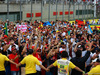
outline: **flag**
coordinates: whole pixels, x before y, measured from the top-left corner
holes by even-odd
[[[4,31],[5,35],[8,35],[7,27],[7,23],[5,23]]]
[[[76,21],[78,24],[79,25],[84,25],[84,22],[80,20],[76,20]]]
[[[77,23],[79,28],[81,28],[81,25],[84,25],[84,21],[78,20],[76,20]]]
[[[88,33],[91,34],[94,32],[92,30],[89,24],[88,29]]]

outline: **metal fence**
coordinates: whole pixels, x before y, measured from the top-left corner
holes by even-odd
[[[25,8],[27,9],[24,9],[24,10],[29,12],[31,13],[31,17],[29,18],[30,20],[34,19],[32,20],[38,19],[39,20],[50,21],[55,19],[56,21],[56,19],[65,20],[71,20],[80,19],[84,19],[95,18],[94,15],[94,11],[93,7],[94,9],[94,4],[91,2],[86,2],[80,1],[76,2],[75,0],[4,0],[4,3],[8,4],[7,5],[7,19],[11,18],[9,16],[10,9],[9,11],[9,8],[10,4],[14,3],[20,5],[19,10],[20,8],[20,20],[24,19],[23,18],[22,16],[23,16],[22,12],[23,12],[23,5],[28,4],[30,5],[29,9]],[[35,19],[32,17],[32,13],[36,11],[41,12],[41,17],[39,18],[35,18]],[[52,16],[53,11],[57,12],[56,13],[56,15],[54,16]],[[38,8],[34,8],[34,5],[37,4]],[[66,11],[68,11],[68,14],[66,16],[65,12],[67,13]],[[62,15],[57,15],[60,14],[60,10],[62,13]],[[72,14],[69,12],[73,11],[74,13]]]

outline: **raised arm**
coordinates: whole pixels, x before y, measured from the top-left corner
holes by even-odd
[[[28,41],[26,41],[26,43],[22,51],[21,55],[23,55],[25,53],[27,44],[28,44]]]
[[[78,42],[75,47],[74,50],[75,53],[77,50],[77,46],[82,43],[80,42]]]
[[[21,38],[20,40],[21,34],[19,34],[18,39],[18,44],[19,48],[21,44],[20,42]]]
[[[38,44],[38,40],[35,41],[35,46],[33,50],[34,50],[34,54],[36,54],[37,44]]]
[[[11,46],[10,45],[14,44],[14,41],[11,41],[10,44],[5,46],[4,48],[4,52],[8,50],[7,49]]]

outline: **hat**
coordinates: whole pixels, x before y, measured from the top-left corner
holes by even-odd
[[[5,35],[4,34],[4,38],[7,38],[9,36]]]
[[[15,48],[10,49],[13,51],[14,50],[18,50]]]
[[[31,36],[27,36],[28,40],[30,37]]]
[[[26,43],[25,39],[24,41],[20,42],[22,43]]]
[[[82,48],[82,45],[78,45],[77,49],[78,48]]]
[[[37,51],[41,51],[40,47],[39,49],[38,47]]]
[[[23,37],[26,37],[26,35],[23,35]]]
[[[31,30],[31,28],[28,29]]]
[[[32,49],[35,47],[33,44]]]
[[[100,62],[100,60],[98,58],[94,58],[96,59],[92,60],[93,63],[98,62]]]
[[[92,60],[93,63],[97,61],[97,58],[93,59],[95,60]]]

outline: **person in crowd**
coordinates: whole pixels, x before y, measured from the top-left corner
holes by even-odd
[[[93,64],[91,61],[100,56],[100,50],[99,52],[100,44],[100,32],[98,26],[95,26],[91,28],[93,32],[89,31],[89,27],[88,29],[90,23],[92,24],[88,19],[83,25],[83,21],[77,20],[76,21],[71,23],[70,21],[60,21],[62,20],[50,21],[46,22],[35,20],[34,22],[25,20],[26,21],[15,21],[17,22],[4,21],[0,20],[0,45],[1,53],[6,56],[14,62],[16,63],[21,62],[25,58],[30,56],[32,54],[29,54],[29,49],[32,49],[33,51],[32,58],[34,57],[46,68],[52,64],[57,60],[61,59],[62,52],[65,51],[69,54],[68,55],[67,60],[69,61],[73,59],[73,64],[77,66],[78,65],[79,65],[78,67],[83,70],[85,69],[86,72],[89,72],[91,67]],[[21,66],[17,69],[18,68],[15,68],[15,65],[12,67],[13,64],[11,64],[7,62],[6,61],[4,65],[6,70],[6,75],[11,75],[10,72],[10,71],[14,73],[15,72],[19,72],[19,75],[25,75],[25,63],[24,66],[22,62]],[[36,71],[38,72],[33,72],[31,73],[36,73],[39,75],[57,75],[57,67],[52,67],[49,72],[47,72],[38,65],[34,64],[36,65]],[[82,50],[80,52],[80,57],[77,57],[77,55],[76,55],[78,50]],[[73,69],[71,73],[75,74]],[[79,64],[75,64],[76,62],[80,62]],[[78,74],[79,72],[80,71],[75,72]],[[6,24],[7,22],[7,27],[5,26]],[[78,61],[75,61],[76,59],[77,58]],[[96,25],[96,20],[94,20],[95,22]],[[90,47],[91,44],[91,49],[89,49]],[[83,66],[81,65],[82,63],[83,65]],[[81,71],[80,73],[82,74]],[[70,68],[69,70],[71,70]],[[94,22],[93,23],[94,25]]]
[[[21,56],[16,53],[17,51],[17,49],[12,47],[12,52],[9,56],[9,59],[16,63],[17,65],[19,62],[19,57]],[[12,64],[10,64],[11,74],[12,75],[19,75],[19,68],[16,68],[16,65]]]
[[[56,60],[55,62],[48,67],[48,69],[52,67],[57,66],[58,68],[58,75],[62,75],[61,74],[65,75],[69,75],[69,70],[70,68],[75,69],[83,73],[85,72],[79,68],[72,63],[72,62],[67,60],[66,58],[68,57],[68,53],[65,51],[63,51],[61,55],[61,59]]]
[[[25,69],[25,74],[28,75],[36,75],[36,63],[38,65],[43,69],[47,71],[49,71],[49,69],[47,69],[42,65],[40,63],[37,58],[36,59],[33,55],[33,50],[31,49],[29,49],[29,55],[24,58],[17,66],[18,67],[22,65],[20,64],[26,64]]]

